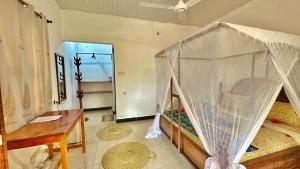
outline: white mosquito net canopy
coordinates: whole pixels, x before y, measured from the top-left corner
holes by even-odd
[[[157,115],[152,126],[146,136],[146,138],[155,138],[160,134],[159,123],[160,116],[169,103],[168,95],[171,79],[190,120],[207,152],[211,157],[207,159],[205,168],[210,169],[241,169],[245,168],[239,162],[256,135],[277,97],[283,85],[291,103],[300,116],[300,113],[300,37],[284,33],[270,31],[238,25],[226,23],[213,23],[204,27],[196,33],[189,37],[173,45],[156,55],[157,81]]]

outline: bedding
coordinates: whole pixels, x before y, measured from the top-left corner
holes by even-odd
[[[270,112],[267,117],[268,120],[278,121],[287,125],[295,127],[300,127],[300,119],[290,103],[279,102],[275,102]]]
[[[262,156],[276,152],[293,147],[298,145],[294,138],[288,135],[266,127],[262,127],[259,131],[256,137],[252,143],[247,150],[241,161],[241,162]],[[189,120],[186,113],[181,113],[181,131],[193,141],[203,149],[204,149],[202,144],[197,134]],[[172,116],[172,122],[177,128],[178,126],[178,111],[173,111]],[[166,111],[163,115],[164,118],[171,122],[171,113],[170,111]]]
[[[204,148],[197,134],[189,120],[186,114],[187,113],[182,113],[181,116],[181,131],[187,136],[195,143],[203,149],[205,149]],[[171,119],[171,113],[170,111],[166,111],[165,113],[164,111],[163,117],[169,121],[172,122],[172,124],[178,128],[178,111],[173,111],[172,120],[173,121],[169,120]]]
[[[295,127],[288,125],[287,125],[283,123],[275,123],[270,120],[265,120],[264,124],[263,125],[268,128],[272,129],[287,135],[290,136],[295,139],[295,140],[298,144],[299,146],[300,144],[300,127]]]
[[[287,135],[266,127],[262,127],[257,134],[255,138],[251,144],[252,145],[258,148],[258,150],[250,153],[245,153],[241,161],[243,162],[244,161],[263,156],[269,154],[273,153],[290,148],[298,145],[296,141],[291,137],[287,136]]]

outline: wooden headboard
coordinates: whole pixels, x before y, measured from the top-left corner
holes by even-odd
[[[277,101],[282,102],[289,103],[289,100],[285,92],[284,88],[282,88],[276,100]]]

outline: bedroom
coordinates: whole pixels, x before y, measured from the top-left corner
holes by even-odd
[[[48,0],[42,1],[34,0],[26,1],[28,7],[16,0],[8,1],[1,0],[1,57],[5,61],[1,61],[1,91],[6,121],[5,125],[6,133],[10,133],[20,128],[38,116],[45,112],[45,107],[39,105],[45,103],[31,96],[34,113],[23,109],[22,97],[25,92],[24,81],[29,84],[30,91],[38,93],[50,106],[46,108],[53,111],[79,108],[79,104],[76,91],[73,87],[76,83],[74,72],[72,73],[73,61],[65,59],[65,70],[66,100],[57,106],[53,101],[58,99],[56,70],[54,53],[58,53],[63,56],[67,56],[64,43],[68,41],[94,43],[104,43],[113,45],[114,64],[116,113],[115,118],[117,124],[129,125],[134,131],[124,140],[142,142],[151,148],[151,144],[158,152],[163,146],[167,149],[156,153],[157,157],[149,160],[148,167],[157,168],[172,168],[176,167],[183,168],[194,167],[193,162],[189,162],[188,157],[181,155],[163,133],[158,139],[151,140],[143,139],[151,125],[156,111],[157,97],[156,91],[157,89],[156,60],[154,56],[160,51],[180,40],[192,35],[204,26],[215,21],[221,21],[274,31],[299,35],[300,25],[297,21],[299,14],[299,2],[295,0],[282,1],[258,0],[221,1],[215,0],[204,0],[194,5],[186,11],[187,16],[178,16],[173,10],[155,9],[141,6],[138,2],[152,2],[176,5],[178,1],[129,1],[132,3],[125,3],[121,1],[84,1]],[[86,154],[80,154],[80,148],[69,150],[68,168],[101,168],[102,153],[121,142],[116,141],[110,142],[100,140],[96,137],[97,131],[108,123],[101,123],[103,113],[113,114],[111,109],[103,110],[85,111],[85,115],[89,120],[85,121],[86,149]],[[36,163],[43,161],[47,147],[37,146],[35,147],[8,151],[10,168],[34,168],[36,164],[31,163],[30,158],[40,150]],[[29,10],[43,13],[43,20],[47,19],[53,23],[41,23],[43,30],[47,27],[50,34],[34,35],[34,29],[32,37],[43,36],[45,45],[41,46],[35,45],[40,43],[35,39],[31,39],[28,32],[28,23],[35,21]],[[43,53],[49,57],[42,64],[49,65],[48,72],[43,72],[50,77],[35,74],[41,78],[36,79],[32,77],[30,71],[42,70],[46,67],[36,65],[35,55],[31,56],[27,48],[47,48],[47,42],[48,38],[49,53]],[[81,140],[80,127],[76,126],[70,135],[68,142],[73,143]],[[44,85],[38,92],[33,86],[40,83]],[[12,98],[6,96],[10,93],[14,94],[15,106],[11,103]],[[48,166],[56,161],[46,160]],[[30,58],[29,60],[23,59],[23,55]],[[53,88],[47,93],[44,89]],[[10,69],[8,73],[2,70]],[[7,114],[11,115],[7,120]],[[54,156],[60,153],[54,152]]]

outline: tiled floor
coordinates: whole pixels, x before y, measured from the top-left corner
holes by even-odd
[[[68,151],[70,169],[103,169],[101,162],[102,157],[105,152],[111,147],[117,144],[124,142],[133,141],[137,141],[147,145],[150,150],[156,153],[156,158],[150,160],[148,164],[143,169],[193,169],[194,167],[186,160],[184,156],[179,153],[176,148],[172,145],[167,137],[163,133],[159,138],[150,140],[144,138],[146,132],[151,125],[152,124],[152,120],[137,121],[133,122],[122,123],[130,126],[133,130],[132,134],[125,138],[120,140],[114,141],[105,141],[99,140],[96,136],[97,131],[102,127],[113,122],[101,122],[102,118],[101,116],[105,114],[111,114],[111,111],[92,111],[88,112],[85,112],[85,116],[90,119],[85,123],[86,134],[87,150],[86,154],[82,154],[80,148],[70,150]],[[58,156],[55,157],[58,158]]]

